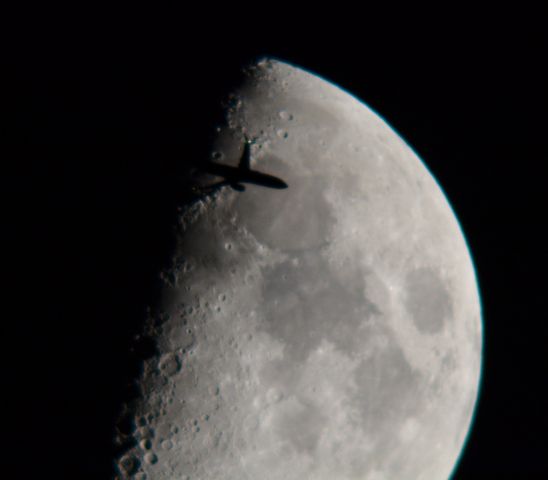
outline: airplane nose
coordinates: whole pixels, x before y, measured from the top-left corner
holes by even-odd
[[[278,179],[277,178],[276,184],[276,188],[283,189],[284,189],[288,188],[288,184],[283,181],[284,180]]]

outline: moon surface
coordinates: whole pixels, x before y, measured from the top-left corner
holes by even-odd
[[[145,333],[155,339],[158,353],[144,362],[140,398],[133,407],[133,446],[118,459],[119,478],[198,480],[315,480],[448,479],[454,469],[464,445],[476,403],[481,366],[482,332],[480,304],[474,270],[464,237],[443,192],[418,157],[381,118],[354,97],[321,78],[283,62],[264,59],[248,69],[240,89],[234,93],[226,113],[226,123],[217,129],[212,157],[216,162],[237,166],[245,137],[257,139],[252,146],[251,168],[282,178],[290,187],[280,191],[249,184],[242,194],[226,187],[195,202],[182,212],[173,266],[162,273],[166,285],[160,311],[153,315]]]

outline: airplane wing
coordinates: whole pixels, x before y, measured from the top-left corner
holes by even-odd
[[[230,187],[239,192],[244,192],[246,188],[245,187],[245,186],[239,183],[232,183],[231,182]]]
[[[200,194],[210,194],[216,191],[225,186],[229,186],[235,190],[239,192],[243,192],[247,189],[241,183],[224,180],[216,183],[205,186],[197,187],[195,189],[196,192]]]

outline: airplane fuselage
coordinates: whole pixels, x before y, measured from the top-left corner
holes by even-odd
[[[216,176],[223,177],[225,180],[226,184],[233,184],[248,183],[278,189],[283,189],[289,186],[282,180],[274,176],[249,169],[250,170],[210,162],[203,167],[203,171]]]

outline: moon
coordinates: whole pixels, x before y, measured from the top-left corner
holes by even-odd
[[[237,166],[245,137],[256,139],[251,148],[251,168],[283,179],[290,187],[281,191],[248,184],[245,193],[226,187],[187,206],[181,214],[172,266],[162,273],[165,285],[161,308],[152,315],[145,334],[155,339],[157,354],[145,360],[140,385],[141,396],[132,407],[131,446],[117,461],[119,479],[256,480],[447,479],[455,468],[466,441],[478,395],[482,350],[481,309],[473,264],[459,223],[438,184],[412,149],[371,109],[342,89],[306,71],[278,60],[262,59],[247,70],[240,88],[233,93],[226,111],[226,123],[217,129],[212,155],[216,162]]]

